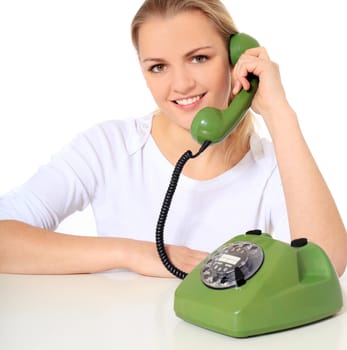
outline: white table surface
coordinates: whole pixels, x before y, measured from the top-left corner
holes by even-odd
[[[99,274],[56,276],[0,275],[0,350],[17,350],[93,349],[97,350],[110,349],[149,349],[153,350],[180,349],[214,349],[250,349],[254,350],[269,349],[311,349],[347,350],[347,307],[344,305],[341,311],[333,317],[313,324],[294,329],[271,334],[239,339],[219,334],[188,323],[176,317],[173,308],[174,292],[181,280],[175,279],[165,279],[144,277],[128,272],[117,271]],[[347,275],[340,278],[345,305],[347,302]]]

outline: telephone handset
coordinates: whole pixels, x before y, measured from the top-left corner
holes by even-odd
[[[221,110],[211,107],[204,108],[198,112],[193,121],[191,127],[191,135],[198,143],[202,144],[206,141],[217,143],[223,140],[226,136],[230,134],[242,119],[251,105],[252,100],[257,90],[258,84],[258,78],[250,73],[248,78],[251,86],[247,91],[243,89],[234,97],[232,102],[225,110]],[[244,33],[237,33],[231,37],[229,44],[229,53],[231,62],[234,66],[239,58],[247,49],[260,46],[256,39]]]

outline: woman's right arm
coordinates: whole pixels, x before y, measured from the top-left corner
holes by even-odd
[[[94,273],[114,269],[126,269],[143,275],[159,277],[173,277],[162,264],[157,253],[155,243],[144,241],[113,237],[94,237],[63,234],[39,228],[14,220],[1,220],[0,225],[0,273],[37,274],[61,274]],[[167,249],[170,260],[182,271],[190,272],[198,263],[206,257],[206,253],[179,246],[168,245]]]

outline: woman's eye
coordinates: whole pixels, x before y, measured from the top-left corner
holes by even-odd
[[[162,72],[165,68],[165,65],[163,64],[157,64],[151,67],[150,68],[149,70],[154,73],[158,73]]]
[[[204,55],[197,55],[199,56],[195,56],[192,58],[192,62],[195,63],[205,63],[203,62],[207,61],[208,57]]]

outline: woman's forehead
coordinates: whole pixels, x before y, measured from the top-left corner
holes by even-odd
[[[184,51],[191,50],[192,46],[197,47],[209,46],[215,43],[220,36],[213,24],[204,14],[199,11],[186,11],[175,15],[163,17],[159,15],[148,18],[139,29],[139,52],[150,55],[162,52],[164,53],[173,50],[171,49]]]

